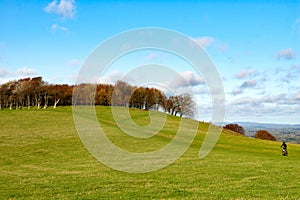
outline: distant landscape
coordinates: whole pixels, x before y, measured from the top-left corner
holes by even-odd
[[[259,130],[266,130],[272,134],[276,139],[278,141],[283,141],[292,143],[296,143],[300,144],[300,124],[280,124],[266,123],[246,122],[233,122],[243,127],[246,131],[245,135],[249,137],[254,137],[255,133]],[[232,122],[225,122],[224,125],[231,123]],[[218,126],[221,123],[217,123]]]

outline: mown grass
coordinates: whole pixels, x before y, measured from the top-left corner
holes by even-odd
[[[199,159],[198,155],[208,124],[200,123],[198,134],[193,143],[183,156],[171,165],[158,171],[148,173],[134,174],[112,170],[99,162],[85,149],[80,140],[74,126],[71,107],[60,107],[56,109],[38,110],[0,110],[0,199],[154,199],[300,199],[300,145],[288,144],[289,157],[281,157],[280,142],[265,141],[234,135],[227,131],[223,132],[218,142],[210,154],[203,159]],[[109,138],[119,146],[138,152],[151,151],[168,143],[173,137],[179,125],[179,118],[168,116],[165,126],[161,133],[150,139],[133,138],[121,132],[112,118],[109,107],[97,107],[97,115]],[[141,125],[147,125],[149,118],[146,111],[131,110],[131,115],[136,122]]]

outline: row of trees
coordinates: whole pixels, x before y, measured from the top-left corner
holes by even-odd
[[[55,108],[59,105],[67,106],[68,105],[72,105],[72,96],[73,98],[73,103],[80,105],[93,105],[116,106],[123,106],[148,110],[153,109],[158,110],[160,109],[173,115],[193,117],[194,113],[194,103],[190,95],[186,94],[167,97],[163,92],[155,88],[139,87],[134,86],[122,81],[117,81],[115,85],[109,84],[82,84],[78,85],[56,84],[49,84],[42,79],[42,77],[36,77],[32,78],[26,78],[15,81],[10,81],[4,84],[0,85],[0,110],[3,108],[15,109],[37,107],[38,109],[42,108],[46,109],[49,105]]]
[[[55,109],[59,102],[62,105],[70,105],[71,103],[72,91],[72,87],[65,84],[60,85],[56,85],[48,84],[42,80],[42,77],[35,77],[33,78],[26,78],[15,81],[10,81],[4,84],[0,85],[0,110],[4,107],[8,107],[11,109],[18,109],[26,107],[29,109],[35,106],[39,109],[42,107],[47,109],[48,105],[53,105]]]

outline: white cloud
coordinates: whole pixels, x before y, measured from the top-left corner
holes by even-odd
[[[185,78],[188,81],[191,86],[193,86],[205,84],[205,80],[201,77],[199,75],[195,75],[193,72],[189,71],[185,71],[182,75],[184,79]]]
[[[239,88],[235,89],[229,94],[235,95],[233,96],[241,94],[245,91],[243,89]]]
[[[300,101],[300,92],[299,92],[294,96],[294,100],[299,101]]]
[[[262,96],[254,101],[256,101],[256,102],[261,104],[262,103],[275,103],[279,105],[280,104],[287,104],[288,100],[286,96],[286,94],[277,94],[279,95],[274,95],[272,96],[268,95]]]
[[[173,87],[178,88],[192,86],[202,85],[205,84],[205,80],[201,77],[197,75],[196,75],[191,71],[185,71],[180,75],[175,78],[170,84]]]
[[[154,53],[150,53],[146,58],[147,61],[152,61],[160,57],[162,55],[160,53],[152,52]]]
[[[53,24],[51,27],[51,28],[53,31],[60,30],[65,32],[69,31],[67,30],[69,29],[63,26],[61,26],[57,24]]]
[[[261,95],[265,93],[265,84],[266,80],[263,76],[262,78],[254,80],[247,80],[243,82],[243,83],[236,87],[230,92],[228,94],[235,96],[237,95],[244,94],[245,94],[245,90],[250,89],[255,89],[255,95]]]
[[[282,93],[282,94],[271,95],[244,97],[232,100],[226,104],[227,116],[226,118],[231,118],[235,120],[256,121],[288,123],[299,123],[299,119],[297,110],[300,108],[299,106],[300,94],[292,95]]]
[[[74,18],[76,13],[76,11],[75,0],[60,0],[59,2],[56,0],[54,0],[48,4],[44,9],[45,12],[50,13],[54,13],[64,18],[65,19],[70,18]]]
[[[21,68],[20,68],[15,71],[9,71],[5,69],[1,68],[0,69],[0,84],[5,83],[12,80],[17,80],[22,78],[35,76],[37,74],[35,70],[31,68],[25,67]]]
[[[8,75],[8,71],[4,69],[0,68],[0,79],[2,77],[6,77]]]
[[[290,48],[286,49],[283,49],[277,52],[276,58],[279,60],[282,59],[290,60],[295,59],[295,55],[294,51]]]
[[[299,80],[300,72],[300,65],[292,65],[291,67],[287,68],[278,68],[275,70],[275,74],[277,78],[278,83],[281,84],[286,84],[292,87],[294,87],[300,84]]]
[[[242,79],[247,78],[258,75],[258,72],[255,70],[251,70],[245,69],[247,70],[243,70],[235,74],[234,77],[238,79]]]
[[[248,88],[252,88],[256,86],[257,84],[258,83],[254,80],[248,80],[244,82],[240,87],[242,89]]]
[[[252,103],[256,101],[254,101],[249,97],[242,97],[244,98],[240,98],[235,100],[231,102],[233,105],[245,105],[246,103],[246,105],[250,104],[254,104]]]
[[[193,38],[194,43],[195,42],[203,48],[213,47],[214,49],[219,51],[219,52],[223,53],[229,50],[229,45],[225,42],[216,39],[216,38],[209,36],[202,36],[204,37]]]
[[[19,77],[28,76],[32,76],[36,74],[36,71],[35,70],[31,68],[24,67],[19,69],[18,69],[15,74],[15,75]]]
[[[121,80],[124,74],[121,72],[117,70],[113,70],[115,71],[112,71],[102,77],[101,78],[99,82],[101,83],[112,84],[119,80]]]
[[[206,48],[212,45],[215,40],[213,37],[207,36],[203,36],[205,37],[194,38],[193,40],[199,45],[204,48]]]

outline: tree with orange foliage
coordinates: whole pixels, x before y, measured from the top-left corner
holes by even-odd
[[[259,132],[258,130],[254,136],[254,138],[256,138],[266,140],[276,141],[276,138],[271,134],[267,131],[265,130],[259,130]]]
[[[235,132],[239,133],[243,135],[245,135],[245,129],[241,126],[237,124],[227,124],[227,125],[223,127],[226,129],[228,129]]]

